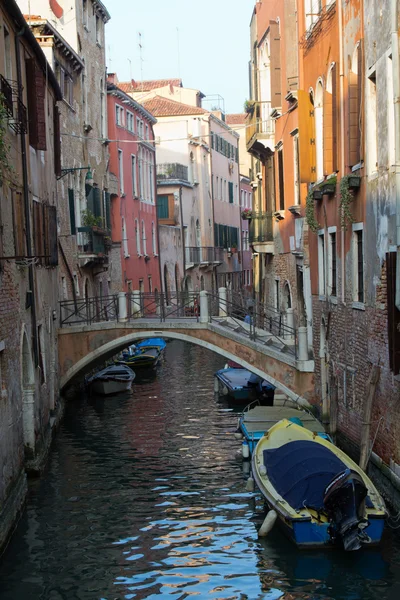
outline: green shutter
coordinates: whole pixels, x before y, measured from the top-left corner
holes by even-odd
[[[212,132],[210,136],[211,138],[211,148],[214,149],[214,135]]]
[[[85,185],[85,189],[87,204],[87,212],[90,213],[94,214],[94,190],[92,186],[88,184]]]
[[[110,200],[110,193],[108,192],[104,192],[105,194],[105,221],[106,229],[111,230],[111,221]]]
[[[158,219],[168,219],[169,217],[168,200],[168,196],[166,195],[158,195],[157,198],[157,213]]]
[[[234,200],[234,196],[233,192],[234,192],[233,182],[229,182],[229,203],[232,203],[233,205]]]
[[[102,216],[101,205],[101,191],[97,186],[94,190],[93,211],[93,213],[95,217],[100,217]]]
[[[224,247],[224,231],[223,227],[225,227],[221,224],[218,225],[219,231],[219,238],[218,236],[219,243],[219,247]]]
[[[70,216],[70,225],[71,235],[75,235],[76,233],[76,228],[75,211],[74,190],[72,189],[68,189],[69,208]]]
[[[235,149],[235,160],[237,164],[239,161],[239,151],[237,146]]]
[[[218,224],[216,223],[214,223],[214,245],[215,247],[219,247],[219,231]]]

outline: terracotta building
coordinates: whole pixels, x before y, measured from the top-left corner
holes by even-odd
[[[156,205],[156,167],[154,133],[153,129],[156,119],[141,105],[121,90],[116,74],[109,74],[107,83],[108,134],[110,153],[110,171],[118,180],[118,192],[111,196],[111,214],[113,251],[119,253],[119,257],[113,255],[113,263],[121,260],[121,272],[120,291],[138,291],[148,293],[161,292],[160,267]]]

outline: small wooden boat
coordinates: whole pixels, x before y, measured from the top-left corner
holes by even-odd
[[[302,409],[292,401],[287,400],[282,406],[263,406],[258,403],[251,403],[243,412],[239,418],[238,423],[238,431],[243,437],[244,443],[248,444],[248,453],[250,457],[257,444],[266,432],[275,424],[285,418],[303,426],[310,431],[315,433],[324,438],[330,440],[329,436],[325,431],[324,426],[309,412]]]
[[[128,366],[137,369],[151,369],[156,367],[166,346],[166,342],[161,338],[148,338],[135,345],[131,345],[128,349],[123,351],[121,355],[117,359],[116,363]]]
[[[225,368],[217,371],[214,375],[218,383],[218,391],[220,395],[226,395],[237,401],[244,402],[248,400],[253,400],[258,397],[264,396],[269,399],[272,405],[275,387],[260,377],[243,368]]]
[[[130,390],[135,376],[134,371],[125,365],[111,365],[96,373],[86,381],[88,386],[89,386],[92,393],[103,395],[113,395]]]
[[[367,475],[343,452],[331,443],[306,428],[284,419],[271,427],[258,443],[252,455],[252,467],[254,479],[271,510],[266,519],[271,515],[275,518],[292,541],[300,547],[340,546],[346,550],[357,550],[364,544],[376,544],[380,542],[384,526],[386,511],[383,499]]]

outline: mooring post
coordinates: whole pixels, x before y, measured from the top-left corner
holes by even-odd
[[[218,289],[219,295],[219,316],[222,317],[226,317],[228,316],[227,309],[227,291],[226,287],[222,287]]]
[[[127,300],[126,293],[124,292],[119,292],[118,295],[118,320],[122,322],[128,321],[127,320],[128,313],[127,310]]]
[[[201,291],[200,292],[200,313],[199,322],[202,323],[208,323],[209,319],[208,300],[208,295],[207,291],[203,290]]]
[[[309,359],[308,351],[307,336],[307,328],[305,327],[299,327],[298,330],[298,360],[305,361]]]

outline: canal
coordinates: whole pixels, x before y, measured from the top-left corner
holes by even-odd
[[[264,541],[257,538],[257,530],[263,519],[261,498],[245,491],[246,469],[239,452],[239,444],[233,435],[237,420],[235,412],[226,402],[215,398],[213,391],[213,373],[224,364],[222,358],[198,347],[175,341],[169,343],[155,379],[134,384],[133,394],[106,400],[79,398],[69,403],[64,421],[54,442],[47,471],[41,479],[30,483],[30,493],[25,512],[0,564],[0,600],[106,600],[172,598],[179,600],[190,598],[228,600],[278,599],[393,600],[400,598],[400,544],[391,530],[387,531],[381,547],[350,554],[333,551],[297,551],[276,528]]]

